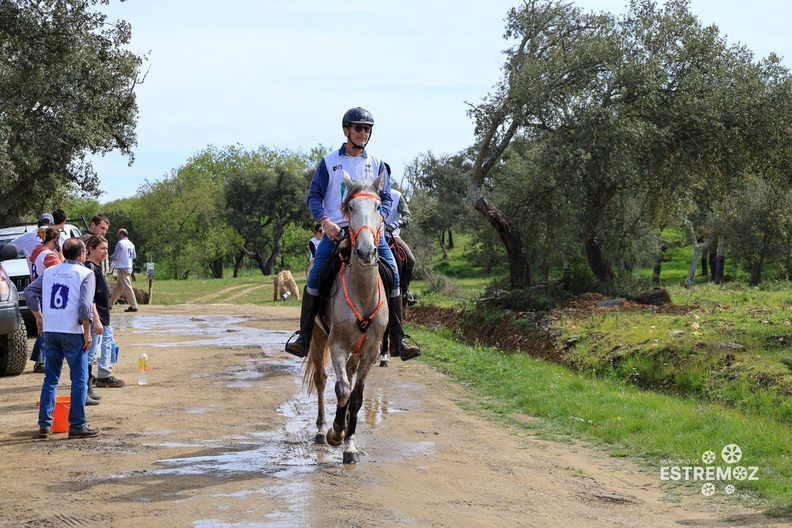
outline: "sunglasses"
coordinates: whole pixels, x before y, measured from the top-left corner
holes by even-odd
[[[357,133],[363,132],[370,133],[372,129],[372,127],[367,125],[354,125],[353,128]]]

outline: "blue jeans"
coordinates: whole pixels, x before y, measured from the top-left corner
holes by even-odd
[[[97,350],[100,344],[101,340],[101,334],[99,335],[95,334],[94,329],[94,323],[92,322],[90,326],[90,331],[92,338],[92,343],[90,347],[87,352],[87,365],[90,366],[94,363],[94,359],[96,358]]]
[[[37,336],[34,345],[33,350],[31,354],[31,361],[38,363],[45,363],[46,355],[44,339],[42,336]]]
[[[104,325],[102,336],[97,336],[100,342],[98,345],[100,349],[97,359],[97,364],[98,368],[97,373],[97,378],[106,378],[111,375],[112,363],[112,346],[114,342],[114,336],[112,328],[110,325]]]
[[[45,332],[44,337],[46,345],[46,363],[44,371],[44,379],[40,395],[39,428],[51,428],[53,420],[52,415],[55,406],[56,392],[61,374],[64,358],[69,365],[71,384],[71,393],[69,415],[70,432],[79,432],[87,426],[85,411],[88,371],[87,353],[83,349],[85,342],[82,334],[73,334],[53,332]]]
[[[312,295],[318,295],[319,291],[319,281],[321,269],[324,264],[332,255],[336,243],[325,236],[321,240],[317,248],[310,274],[308,278],[306,291]],[[390,295],[392,297],[399,295],[400,285],[400,280],[395,261],[392,253],[382,233],[377,247],[379,256],[385,259],[393,269],[395,280],[393,290]],[[344,234],[348,234],[348,227],[342,227]]]

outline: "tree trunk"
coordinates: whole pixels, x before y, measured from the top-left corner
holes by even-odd
[[[703,244],[699,244],[696,235],[694,227],[692,222],[686,219],[685,222],[688,226],[691,236],[691,240],[694,250],[689,270],[684,283],[685,288],[690,288],[695,285],[695,272],[700,258],[703,252],[710,246],[712,239],[706,240]]]
[[[217,259],[212,262],[210,267],[212,274],[214,278],[223,278],[224,268],[224,259]]]
[[[725,239],[722,235],[718,240],[718,246],[717,255],[715,261],[716,264],[714,273],[715,277],[715,284],[722,284],[724,281],[725,257]]]
[[[448,249],[454,249],[454,244],[452,231],[450,229],[448,232]]]
[[[659,254],[655,258],[655,264],[654,268],[653,273],[652,283],[657,285],[660,284],[660,277],[662,265],[662,261],[665,252],[669,246],[667,242],[661,240],[660,246],[660,250]]]
[[[509,262],[510,276],[510,285],[512,289],[524,288],[530,285],[530,271],[519,231],[513,223],[500,211],[495,208],[482,194],[478,193],[472,203],[473,207],[485,217],[496,230],[506,248]]]
[[[272,270],[280,250],[280,241],[283,235],[286,222],[278,219],[273,235],[273,244],[272,251],[262,271],[267,276],[272,274]]]
[[[604,283],[608,282],[613,279],[615,275],[612,269],[611,263],[604,258],[596,230],[589,227],[584,230],[583,239],[586,253],[587,261],[591,270],[600,281]]]
[[[233,276],[234,278],[238,278],[240,268],[241,268],[242,263],[245,256],[245,251],[241,249],[238,255],[235,260]]]

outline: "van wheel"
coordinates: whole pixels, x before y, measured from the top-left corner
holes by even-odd
[[[22,373],[28,358],[28,339],[26,327],[24,321],[20,319],[20,327],[14,332],[8,335],[0,336],[0,375],[18,375]]]

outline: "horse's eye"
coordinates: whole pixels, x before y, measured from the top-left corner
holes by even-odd
[[[354,211],[354,206],[350,203],[348,206],[349,211],[352,212]]]

